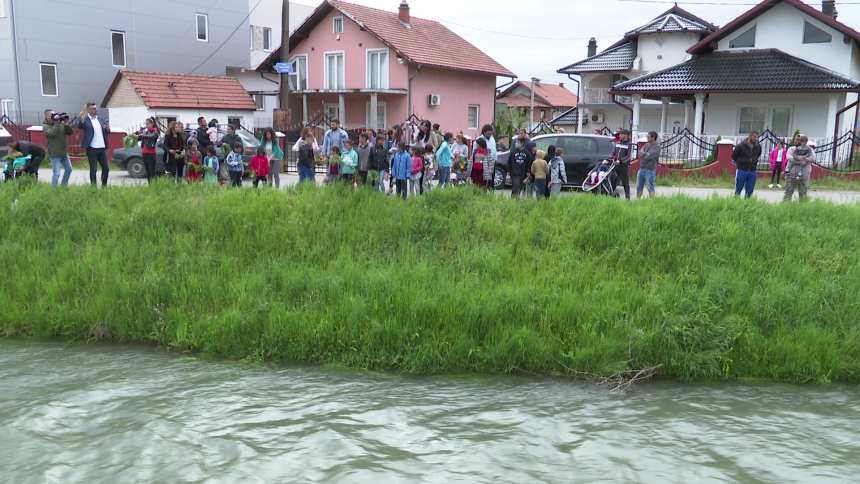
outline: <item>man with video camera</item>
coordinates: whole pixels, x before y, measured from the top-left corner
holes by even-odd
[[[44,111],[45,117],[43,124],[43,130],[46,140],[48,155],[51,161],[53,171],[52,184],[53,188],[57,188],[59,179],[61,165],[64,170],[62,182],[62,186],[67,186],[72,172],[72,168],[68,152],[67,136],[72,135],[73,131],[69,124],[70,118],[66,113],[54,113],[53,110],[49,109]]]

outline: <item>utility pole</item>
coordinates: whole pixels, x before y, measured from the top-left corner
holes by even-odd
[[[286,133],[291,127],[291,118],[289,106],[289,96],[290,92],[289,79],[289,73],[280,73],[279,109],[274,110],[273,117],[273,123],[275,130]],[[280,61],[285,63],[285,59],[289,59],[289,40],[290,36],[289,19],[289,0],[283,0],[282,9],[282,29],[281,42]]]
[[[531,79],[531,89],[530,108],[529,131],[530,133],[533,128],[534,118],[534,106],[535,90],[535,86],[539,83],[540,79],[533,77]]]

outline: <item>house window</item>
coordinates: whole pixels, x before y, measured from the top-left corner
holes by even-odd
[[[16,115],[15,117],[14,100],[12,99],[2,99],[0,102],[0,114],[9,118],[13,123],[17,122]]]
[[[613,87],[618,84],[622,82],[627,82],[625,81],[629,80],[626,76],[619,74],[616,73],[611,75],[611,86],[609,87]]]
[[[325,53],[325,88],[331,90],[337,90],[344,89],[345,80],[344,79],[344,53]]]
[[[736,37],[730,41],[729,48],[750,48],[755,47],[755,42],[756,26],[753,27],[744,32]]]
[[[333,20],[333,33],[336,34],[342,34],[344,30],[344,20],[342,16],[338,16],[340,17],[334,17]]]
[[[40,63],[40,74],[41,80],[42,96],[53,97],[58,96],[58,92],[57,65],[49,63]]]
[[[782,137],[786,137],[790,135],[792,108],[790,107],[774,107],[771,111],[770,127],[772,132],[777,136]]]
[[[382,50],[368,50],[367,53],[368,60],[367,65],[367,87],[370,89],[388,89],[389,85],[389,71],[388,60],[389,56],[387,48]]]
[[[253,99],[257,106],[257,110],[265,110],[265,97],[263,94],[259,93],[254,93],[256,94],[252,94]]]
[[[301,55],[303,56],[297,56],[292,59],[293,74],[290,74],[291,89],[296,90],[308,90],[307,56]]]
[[[738,134],[742,135],[746,135],[753,130],[761,132],[770,129],[777,137],[785,137],[790,135],[793,108],[789,106],[776,106],[774,107],[742,107],[740,111],[740,116]]]
[[[272,28],[263,28],[263,50],[268,52],[272,50]]]
[[[760,134],[764,129],[767,111],[766,108],[760,107],[742,107],[740,111],[739,134],[748,134],[752,131],[758,131]]]
[[[121,31],[111,31],[112,57],[113,67],[126,67],[125,42],[125,33]]]
[[[475,105],[470,105],[468,108],[468,129],[478,129],[479,110],[479,106]]]
[[[804,23],[803,44],[819,43],[830,43],[832,40],[832,35],[806,21]]]
[[[179,117],[173,116],[157,116],[156,121],[157,127],[163,132],[165,132],[171,122],[176,122]]]
[[[387,111],[385,102],[377,102],[377,111],[376,120],[372,119],[371,107],[371,103],[367,101],[366,114],[366,124],[369,129],[381,130],[385,130],[387,125],[386,112]]]
[[[228,117],[228,124],[229,124],[237,128],[241,128],[242,126],[242,122],[243,118],[241,117]]]
[[[325,104],[324,106],[325,112],[329,119],[329,120],[334,119],[339,119],[343,122],[339,113],[339,104]]]
[[[208,14],[202,14],[198,13],[196,16],[197,30],[197,41],[207,42],[209,41],[208,22]]]

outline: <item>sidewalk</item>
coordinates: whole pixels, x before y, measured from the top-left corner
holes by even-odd
[[[733,196],[734,190],[729,188],[723,189],[675,187],[657,187],[657,196],[665,196],[684,195],[696,198],[709,198],[716,194],[721,197]],[[809,199],[817,199],[830,201],[839,204],[850,204],[860,202],[860,191],[814,190],[814,184],[809,193]],[[117,170],[110,170],[109,177],[109,185],[139,185],[147,183],[145,179],[130,177],[126,171]],[[778,203],[782,201],[784,193],[783,189],[770,189],[765,185],[756,187],[753,197],[772,203]],[[82,185],[89,183],[89,170],[73,170],[69,184]],[[281,187],[283,188],[297,184],[299,179],[298,174],[285,174],[281,173]],[[39,181],[50,183],[52,175],[52,169],[39,169]],[[317,174],[316,179],[317,184],[322,185],[323,176]],[[250,180],[246,180],[242,187],[253,187]],[[565,196],[578,192],[566,190],[561,193]],[[501,193],[509,194],[511,190],[507,189]],[[635,190],[632,195],[635,199]]]

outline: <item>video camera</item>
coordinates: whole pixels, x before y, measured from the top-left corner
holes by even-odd
[[[70,120],[70,116],[66,113],[54,113],[52,117],[52,119],[59,121],[68,121]]]

